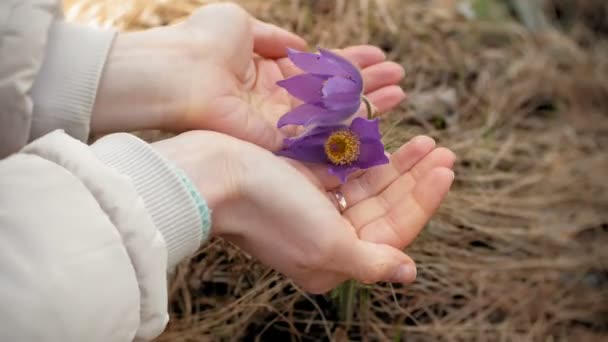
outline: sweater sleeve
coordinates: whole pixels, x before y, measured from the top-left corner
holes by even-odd
[[[197,204],[175,170],[143,141],[126,134],[108,136],[90,147],[58,130],[27,145],[21,152],[0,161],[0,274],[0,323],[0,341],[115,341],[150,340],[159,335],[168,321],[166,269],[194,251],[205,236]]]
[[[58,128],[65,129],[68,133],[81,140],[88,138],[90,118],[101,73],[115,34],[112,30],[98,30],[78,25],[68,24],[62,21],[62,8],[60,0],[0,0],[0,73],[0,159],[16,152],[32,140]]]
[[[210,212],[205,203],[198,203],[202,199],[198,193],[191,194],[192,188],[188,186],[189,181],[166,160],[152,149],[150,145],[132,135],[124,133],[119,133],[102,138],[92,145],[92,151],[100,160],[122,174],[130,177],[135,188],[144,201],[154,223],[163,236],[167,244],[168,256],[168,268],[172,269],[179,262],[196,251],[202,241],[208,237],[210,229]]]
[[[32,88],[33,110],[31,129],[29,139],[33,140],[57,129],[62,129],[71,136],[85,142],[89,136],[91,115],[103,69],[115,35],[113,30],[100,30],[79,25],[71,24],[56,20],[51,26],[49,33],[43,61]]]

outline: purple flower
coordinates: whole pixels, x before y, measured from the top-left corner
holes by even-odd
[[[378,119],[368,120],[361,118],[355,118],[350,125],[317,126],[297,137],[286,139],[284,148],[276,154],[305,162],[326,164],[330,173],[338,176],[343,183],[351,172],[360,169],[366,169],[374,166],[388,163],[389,161],[385,154],[379,130]]]
[[[324,125],[338,124],[351,116],[360,108],[363,85],[363,81],[359,70],[347,60],[325,49],[319,48],[320,54],[302,52],[290,49],[288,51],[288,56],[293,63],[305,72],[287,79],[277,82],[278,85],[284,88],[293,96],[305,102],[280,118],[277,127],[288,125],[307,125],[311,124]]]

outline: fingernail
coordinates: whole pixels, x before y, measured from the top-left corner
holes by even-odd
[[[421,148],[426,149],[428,149],[434,147],[435,143],[434,139],[424,135],[420,135],[422,136],[416,136],[410,141],[414,144],[421,145]]]
[[[416,278],[416,276],[417,272],[415,266],[408,264],[401,264],[397,269],[395,273],[391,279],[391,282],[400,283],[409,283],[413,282]]]

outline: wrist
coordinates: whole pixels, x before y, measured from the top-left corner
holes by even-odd
[[[230,226],[229,219],[234,203],[238,203],[244,194],[243,188],[242,165],[231,143],[232,138],[218,133],[198,131],[191,131],[169,139],[156,142],[151,145],[153,149],[170,161],[178,168],[183,171],[194,185],[212,212],[212,218],[213,226],[210,233],[215,236],[221,236],[225,234],[226,227]]]
[[[138,32],[118,34],[111,48],[101,79],[91,118],[91,130],[95,133],[105,133],[154,129],[167,130],[173,116],[180,111],[183,105],[178,99],[182,98],[180,83],[188,82],[182,76],[188,72],[182,67],[184,52],[188,45],[177,35],[173,35],[174,29],[162,28]]]
[[[191,192],[179,171],[169,162],[151,148],[149,144],[129,134],[120,133],[106,136],[99,140],[90,147],[97,158],[123,175],[128,176],[143,201],[154,224],[164,239],[167,248],[169,269],[196,251],[202,242],[208,238],[209,232],[209,221],[196,199]]]

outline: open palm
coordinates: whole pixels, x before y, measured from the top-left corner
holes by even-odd
[[[262,155],[255,157],[266,165],[259,167],[267,179],[266,185],[255,190],[255,197],[259,203],[255,210],[243,210],[245,221],[235,222],[235,226],[246,227],[246,238],[232,241],[264,263],[287,275],[308,292],[324,293],[347,279],[355,279],[365,283],[373,283],[381,281],[410,282],[416,278],[415,262],[401,251],[412,243],[437,209],[451,186],[454,176],[451,168],[455,157],[449,150],[435,147],[434,140],[421,136],[404,145],[392,155],[390,163],[370,170],[359,177],[350,180],[340,188],[348,203],[347,209],[341,214],[332,201],[333,191],[325,188],[319,179],[305,165],[298,162],[288,161],[300,172],[293,172],[274,158],[266,160]],[[239,209],[231,208],[230,219],[240,216]],[[258,223],[262,228],[262,234],[254,228]]]
[[[331,199],[335,191],[340,191],[346,200],[347,208],[342,214],[355,229],[359,237],[366,241],[388,245],[401,249],[409,245],[435,212],[449,190],[454,178],[453,167],[455,156],[453,152],[443,147],[436,147],[434,140],[426,136],[418,136],[402,146],[390,156],[389,164],[374,167],[336,187],[315,169],[297,161],[289,161]]]
[[[210,132],[192,131],[155,145],[164,145],[165,154],[192,178],[212,206],[214,218],[214,234],[232,242],[265,264],[287,275],[306,291],[317,293],[326,292],[348,278],[367,283],[382,281],[412,282],[416,275],[414,261],[402,252],[416,237],[431,217],[448,191],[453,179],[452,166],[455,157],[449,150],[436,148],[432,139],[422,136],[414,139],[397,150],[391,157],[390,163],[370,170],[358,178],[350,179],[340,188],[349,204],[344,212],[340,212],[333,200],[333,194],[307,166],[296,161],[277,157],[260,147],[228,136]],[[223,183],[240,190],[227,201],[213,201],[209,193]],[[199,161],[198,155],[213,154],[212,161],[204,157]]]
[[[278,119],[297,104],[285,91],[277,86],[276,82],[301,72],[286,58],[287,47],[305,50],[306,44],[301,38],[275,26],[255,20],[237,6],[228,4],[205,6],[190,17],[179,29],[204,44],[197,44],[203,57],[198,64],[198,70],[192,70],[192,84],[187,84],[189,89],[205,89],[189,98],[189,107],[185,110],[186,120],[176,120],[190,129],[203,128],[218,131],[256,144],[273,151],[281,147],[283,136],[276,126]],[[365,92],[380,113],[400,103],[405,96],[401,88],[396,85],[403,77],[403,68],[396,63],[384,61],[386,56],[376,47],[364,45],[347,48],[338,52],[360,67],[365,81]],[[212,45],[214,53],[208,51]]]
[[[257,21],[235,5],[204,6],[185,23],[185,27],[204,44],[214,47],[214,54],[205,54],[206,59],[195,72],[190,89],[206,89],[190,99],[186,120],[188,128],[202,128],[214,130],[255,144],[271,150],[281,147],[283,136],[276,127],[278,118],[297,104],[275,82],[300,72],[286,57],[286,46],[305,49],[305,43],[298,37],[274,26]],[[319,168],[293,161],[288,161],[317,187],[319,199],[311,201],[294,198],[296,202],[312,211],[326,210],[333,191],[338,190],[344,193],[348,206],[345,212],[336,216],[337,208],[332,208],[334,217],[343,218],[357,240],[403,249],[413,241],[441,203],[453,180],[452,166],[455,156],[450,150],[436,147],[434,141],[427,137],[418,137],[401,147],[391,156],[389,164],[373,168],[341,185],[327,176],[327,172]],[[355,46],[338,52],[360,67],[364,81],[364,91],[380,113],[391,109],[404,99],[404,93],[396,84],[403,78],[403,69],[397,64],[385,61],[385,55],[373,46]],[[244,240],[240,245],[265,262],[289,275],[289,268],[275,263],[286,261],[271,253],[282,249],[268,245],[272,240],[251,240],[255,242],[247,247]],[[322,290],[347,276],[336,271],[324,278],[315,277],[317,284],[312,288]],[[282,229],[285,225],[280,222],[268,222],[266,226]],[[301,181],[301,176],[292,175],[294,190]],[[275,200],[280,203],[288,200],[289,196],[284,192]],[[277,182],[290,173],[286,169],[282,175],[276,174]],[[273,194],[260,191],[267,194],[261,200],[267,201]],[[248,211],[248,217],[252,222],[255,211]],[[260,220],[272,219],[273,215],[264,215]],[[275,161],[268,159],[267,164],[274,165]],[[302,235],[311,227],[304,227]],[[285,217],[287,223],[293,217]],[[336,226],[323,229],[338,229]],[[285,236],[279,232],[275,236]]]
[[[331,201],[337,212],[338,206],[333,199],[334,191],[339,190],[346,199],[347,207],[341,215],[348,232],[354,231],[356,238],[348,238],[349,234],[345,234],[331,247],[332,251],[316,262],[331,265],[331,271],[304,278],[300,283],[308,291],[321,293],[331,289],[343,281],[349,279],[356,279],[365,283],[372,283],[380,281],[409,282],[414,281],[415,273],[404,274],[398,267],[405,264],[415,266],[415,262],[409,256],[396,254],[395,250],[402,250],[411,244],[434,214],[449,191],[454,178],[453,167],[455,156],[450,150],[435,146],[433,139],[425,136],[418,136],[402,146],[390,157],[390,163],[370,169],[333,190],[328,188],[323,177],[309,166],[296,161],[289,162],[307,177],[329,201],[324,201],[320,198],[310,205],[309,210],[315,210]],[[323,230],[340,228],[323,226]],[[297,190],[296,181],[290,189]],[[383,246],[388,246],[394,249],[388,249]]]

